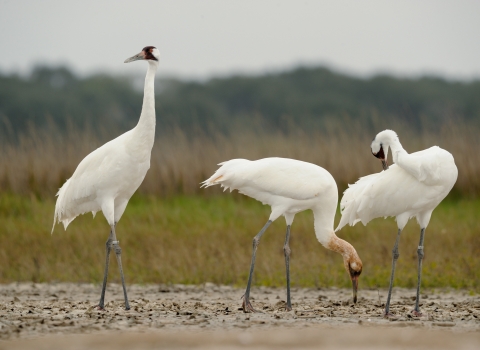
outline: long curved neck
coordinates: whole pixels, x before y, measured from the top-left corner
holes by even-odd
[[[388,145],[391,149],[392,153],[392,158],[394,163],[397,163],[398,161],[399,156],[404,155],[408,155],[408,154],[401,144],[397,137],[395,139],[390,141],[388,144]]]
[[[314,223],[315,233],[318,240],[324,247],[328,249],[336,252],[340,254],[345,257],[352,254],[352,249],[354,253],[355,251],[352,245],[344,240],[337,237],[334,231],[334,221],[336,206],[332,210],[327,208],[317,208],[313,210],[314,218]]]
[[[155,61],[147,61],[149,64],[145,80],[143,104],[141,114],[138,122],[136,126],[133,130],[136,139],[140,141],[144,145],[151,149],[153,146],[155,131],[156,118],[155,111],[155,97],[154,88],[155,74],[159,63]]]

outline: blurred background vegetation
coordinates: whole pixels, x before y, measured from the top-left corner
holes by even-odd
[[[171,80],[157,81],[156,86],[157,97],[156,102],[158,131],[162,132],[166,128],[177,126],[187,133],[196,130],[231,132],[239,123],[266,130],[290,131],[291,123],[306,130],[320,129],[333,121],[341,122],[346,117],[361,121],[366,130],[375,132],[375,118],[406,123],[411,128],[420,132],[426,129],[438,130],[439,126],[451,120],[473,123],[478,127],[480,123],[480,81],[464,82],[454,82],[435,77],[423,77],[415,79],[402,79],[389,76],[377,76],[367,79],[357,78],[334,72],[326,68],[300,68],[291,71],[259,76],[237,76],[200,82]],[[108,128],[128,128],[136,123],[142,101],[143,77],[139,79],[115,77],[101,74],[85,77],[78,77],[66,67],[37,66],[27,78],[16,75],[0,75],[0,110],[2,132],[7,134],[23,132],[30,127],[39,128],[49,127],[53,123],[64,130],[70,122],[76,127],[90,126]]]
[[[237,76],[198,82],[169,79],[156,81],[157,139],[152,153],[151,170],[127,209],[117,231],[124,248],[125,269],[128,282],[199,283],[209,281],[244,285],[246,280],[252,238],[268,218],[268,208],[236,194],[220,194],[220,188],[199,189],[199,184],[215,170],[217,163],[233,158],[255,159],[270,156],[283,156],[316,163],[331,172],[342,191],[359,177],[382,170],[380,163],[371,155],[369,145],[375,134],[386,128],[396,130],[409,153],[438,144],[454,155],[460,176],[451,194],[434,213],[427,233],[424,284],[429,287],[461,287],[479,291],[480,242],[477,216],[480,205],[480,81],[456,82],[434,77],[407,79],[384,76],[361,79],[334,72],[328,69],[301,67],[291,71],[258,76]],[[0,74],[0,220],[3,226],[0,237],[0,282],[24,280],[44,281],[59,280],[101,282],[104,247],[109,230],[103,219],[80,218],[71,224],[67,233],[50,235],[55,193],[89,152],[135,125],[140,114],[143,92],[143,77],[118,77],[100,74],[80,78],[66,67],[37,66],[28,77]],[[327,251],[314,241],[312,214],[300,214],[292,228],[292,282],[298,286],[350,286],[339,255]],[[338,233],[356,247],[364,262],[363,287],[387,287],[392,248],[396,232],[395,221],[378,219],[365,228],[361,224]],[[259,252],[256,284],[284,285],[282,246],[284,225],[280,219],[266,236]],[[412,287],[415,281],[417,226],[411,223],[403,237],[397,285]],[[111,280],[119,281],[113,272]]]

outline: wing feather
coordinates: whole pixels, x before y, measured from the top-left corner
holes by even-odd
[[[444,186],[429,186],[424,183],[419,181],[407,171],[394,164],[386,171],[362,177],[345,191],[340,204],[340,209],[342,213],[342,217],[336,231],[348,224],[353,225],[360,221],[365,225],[374,218],[381,217],[396,216],[406,212],[416,213],[419,210],[431,206],[435,207],[443,198]]]
[[[255,161],[251,161],[244,159],[234,159],[226,162],[220,163],[221,167],[208,179],[203,182],[201,186],[206,187],[218,184],[225,188],[236,189],[240,192],[253,198],[260,199],[261,194],[267,194],[299,200],[307,200],[319,196],[332,182],[323,180],[327,178],[333,180],[328,172],[324,169],[313,164],[296,160],[283,158],[265,158]],[[319,179],[312,182],[312,178]]]
[[[95,213],[101,209],[95,199],[97,196],[97,187],[100,182],[108,181],[108,174],[111,174],[113,167],[114,169],[116,158],[111,156],[113,154],[112,149],[120,147],[121,142],[118,138],[109,142],[98,148],[89,154],[80,162],[71,178],[69,178],[59,190],[56,195],[58,197],[56,202],[53,227],[58,222],[62,222],[65,228],[79,215],[89,212]]]
[[[419,181],[431,185],[435,185],[443,182],[445,171],[448,171],[445,166],[450,167],[454,162],[453,156],[447,151],[437,146],[434,146],[427,149],[409,154],[405,152],[399,154],[395,163]]]

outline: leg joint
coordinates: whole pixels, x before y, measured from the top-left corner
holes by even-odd
[[[116,241],[112,241],[112,245],[114,249],[116,254],[119,255],[120,255],[122,250],[121,249],[120,244],[119,246],[119,242],[118,240]]]
[[[424,255],[423,246],[419,246],[417,250],[417,252],[419,259],[423,259]]]
[[[289,246],[290,245],[286,245],[283,247],[284,253],[286,256],[290,256],[291,252],[291,250]]]
[[[393,251],[392,249],[393,257],[396,261],[398,259],[400,255],[399,252],[398,247],[394,247]]]

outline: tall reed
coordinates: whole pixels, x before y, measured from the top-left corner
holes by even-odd
[[[477,129],[458,122],[450,121],[430,131],[426,128],[420,131],[411,129],[402,123],[390,124],[379,122],[367,128],[359,121],[346,118],[333,121],[320,130],[305,130],[290,123],[283,131],[267,129],[249,125],[237,125],[229,132],[204,131],[200,128],[194,132],[185,132],[174,126],[159,132],[152,153],[151,168],[139,190],[140,193],[163,196],[204,193],[199,188],[199,183],[206,178],[216,169],[219,162],[234,158],[255,159],[274,156],[294,158],[318,164],[330,171],[342,190],[362,176],[382,170],[379,162],[371,155],[369,146],[376,133],[388,127],[396,130],[406,150],[412,152],[437,145],[451,152],[459,169],[459,177],[453,193],[469,197],[477,197],[480,193],[480,140]],[[52,197],[67,178],[71,176],[79,162],[91,151],[123,131],[114,129],[94,129],[87,127],[80,130],[72,126],[63,131],[52,124],[43,130],[30,129],[24,134],[4,138],[0,143],[0,191],[26,195],[33,194],[42,197]]]

